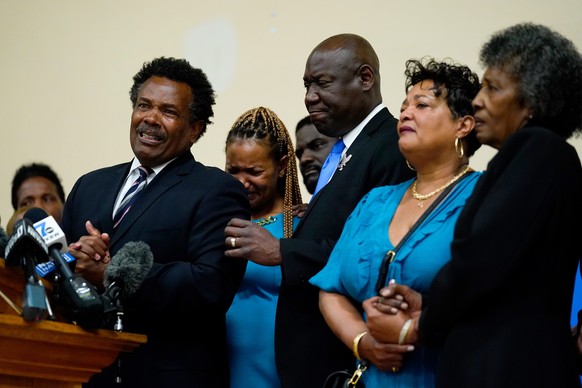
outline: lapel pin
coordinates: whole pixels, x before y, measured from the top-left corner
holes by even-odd
[[[341,172],[343,169],[349,161],[351,159],[352,155],[351,154],[349,155],[344,155],[340,161],[339,166],[338,164],[338,168]]]

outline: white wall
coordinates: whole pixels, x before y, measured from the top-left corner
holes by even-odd
[[[292,132],[297,121],[305,115],[302,78],[306,57],[318,42],[336,33],[351,32],[365,36],[372,44],[380,57],[384,102],[396,114],[404,97],[403,70],[405,60],[429,55],[437,58],[450,57],[471,67],[481,75],[476,59],[480,46],[494,32],[517,22],[530,21],[546,24],[564,34],[582,49],[582,0],[491,0],[487,1],[419,0],[412,2],[380,0],[359,1],[335,0],[196,0],[139,1],[129,0],[80,1],[76,0],[0,0],[0,120],[1,124],[0,213],[3,226],[11,215],[10,186],[13,174],[21,164],[36,161],[48,163],[59,173],[67,193],[81,174],[97,168],[130,160],[129,123],[131,108],[128,95],[133,75],[144,62],[158,56],[186,57],[195,66],[204,69],[217,89],[214,124],[193,148],[194,156],[203,163],[224,167],[224,140],[229,127],[241,112],[262,104],[278,113]],[[473,159],[472,165],[482,170],[494,152],[485,146]],[[582,140],[573,141],[580,153]]]

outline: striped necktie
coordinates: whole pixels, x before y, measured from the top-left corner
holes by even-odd
[[[123,199],[119,205],[118,209],[113,219],[113,227],[116,228],[127,213],[138,196],[141,191],[145,188],[147,176],[153,172],[150,168],[139,166],[138,168],[139,176],[133,183],[126,193]]]
[[[324,162],[313,196],[327,184],[333,175],[338,165],[341,158],[341,155],[345,147],[345,145],[342,139],[339,139],[334,145],[330,153]]]

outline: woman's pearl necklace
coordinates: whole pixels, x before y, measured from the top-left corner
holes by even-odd
[[[471,169],[468,165],[466,168],[456,175],[448,182],[442,186],[434,190],[427,194],[419,194],[417,191],[417,179],[413,182],[411,190],[412,192],[412,196],[419,201],[417,206],[422,208],[424,205],[423,201],[429,198],[442,191],[459,179]]]

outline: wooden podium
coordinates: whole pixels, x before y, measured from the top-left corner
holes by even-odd
[[[37,322],[27,322],[11,308],[9,303],[0,297],[0,388],[11,387],[58,388],[80,387],[94,374],[113,363],[120,352],[130,352],[148,339],[143,335],[99,329],[87,330],[73,324],[44,320]],[[4,260],[0,258],[0,291],[19,307],[21,306],[21,297],[24,287],[24,274],[20,268],[4,268]]]

